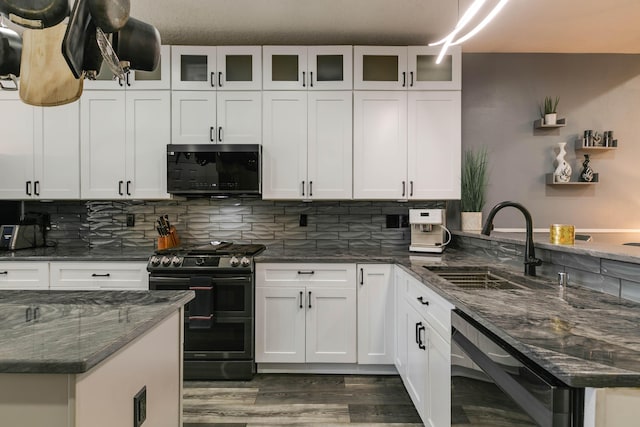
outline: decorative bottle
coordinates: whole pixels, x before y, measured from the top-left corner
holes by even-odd
[[[594,174],[593,170],[589,165],[590,160],[588,154],[584,154],[585,159],[582,164],[583,165],[583,169],[580,175],[580,180],[584,182],[592,182],[594,178]]]
[[[565,150],[566,142],[558,142],[559,151],[556,157],[557,166],[553,174],[554,182],[561,183],[565,183],[570,181],[572,172],[572,169],[568,162],[567,163],[564,157],[567,154]]]

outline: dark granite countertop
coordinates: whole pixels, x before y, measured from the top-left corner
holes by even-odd
[[[546,279],[526,277],[508,265],[495,265],[495,261],[449,248],[441,255],[411,254],[407,251],[389,252],[367,250],[350,252],[312,251],[282,252],[267,251],[257,257],[256,262],[301,262],[396,263],[510,345],[565,383],[575,387],[640,387],[640,304],[571,284],[561,295],[558,285]],[[521,289],[480,290],[465,290],[452,285],[423,266],[489,266],[518,281],[526,281],[529,287]]]
[[[194,298],[193,291],[5,291],[0,292],[0,373],[36,373],[65,374],[86,372],[138,337],[142,335]],[[37,306],[38,314],[33,318]]]
[[[148,248],[121,247],[115,248],[108,247],[100,248],[93,248],[77,246],[63,247],[65,246],[58,246],[56,247],[48,247],[24,249],[13,251],[0,251],[0,262],[5,261],[113,261],[148,261],[149,257],[154,253],[154,249]]]

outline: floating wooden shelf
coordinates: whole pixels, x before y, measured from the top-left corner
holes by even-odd
[[[575,141],[575,150],[592,151],[603,151],[614,150],[618,148],[617,145],[617,140],[613,140],[612,144],[614,145],[610,146],[585,146],[584,143],[584,139],[579,139]]]
[[[599,175],[598,173],[594,173],[594,177],[593,181],[589,182],[576,181],[564,182],[554,182],[553,174],[552,173],[548,173],[545,175],[546,179],[546,184],[549,185],[590,185],[595,184],[599,182]]]
[[[535,121],[534,122],[534,128],[539,129],[552,129],[566,126],[566,119],[564,118],[558,118],[555,125],[550,125],[544,124],[544,120],[543,119],[539,119]]]

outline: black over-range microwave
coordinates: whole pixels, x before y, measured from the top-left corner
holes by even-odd
[[[219,196],[242,195],[259,196],[261,192],[261,146],[254,144],[207,144],[181,145],[169,144],[167,148],[167,193],[186,196]]]

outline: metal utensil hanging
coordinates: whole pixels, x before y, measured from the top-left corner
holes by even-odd
[[[114,75],[120,79],[124,79],[125,75],[128,71],[128,67],[123,67],[109,40],[108,36],[103,31],[100,27],[96,27],[96,39],[104,60]]]

